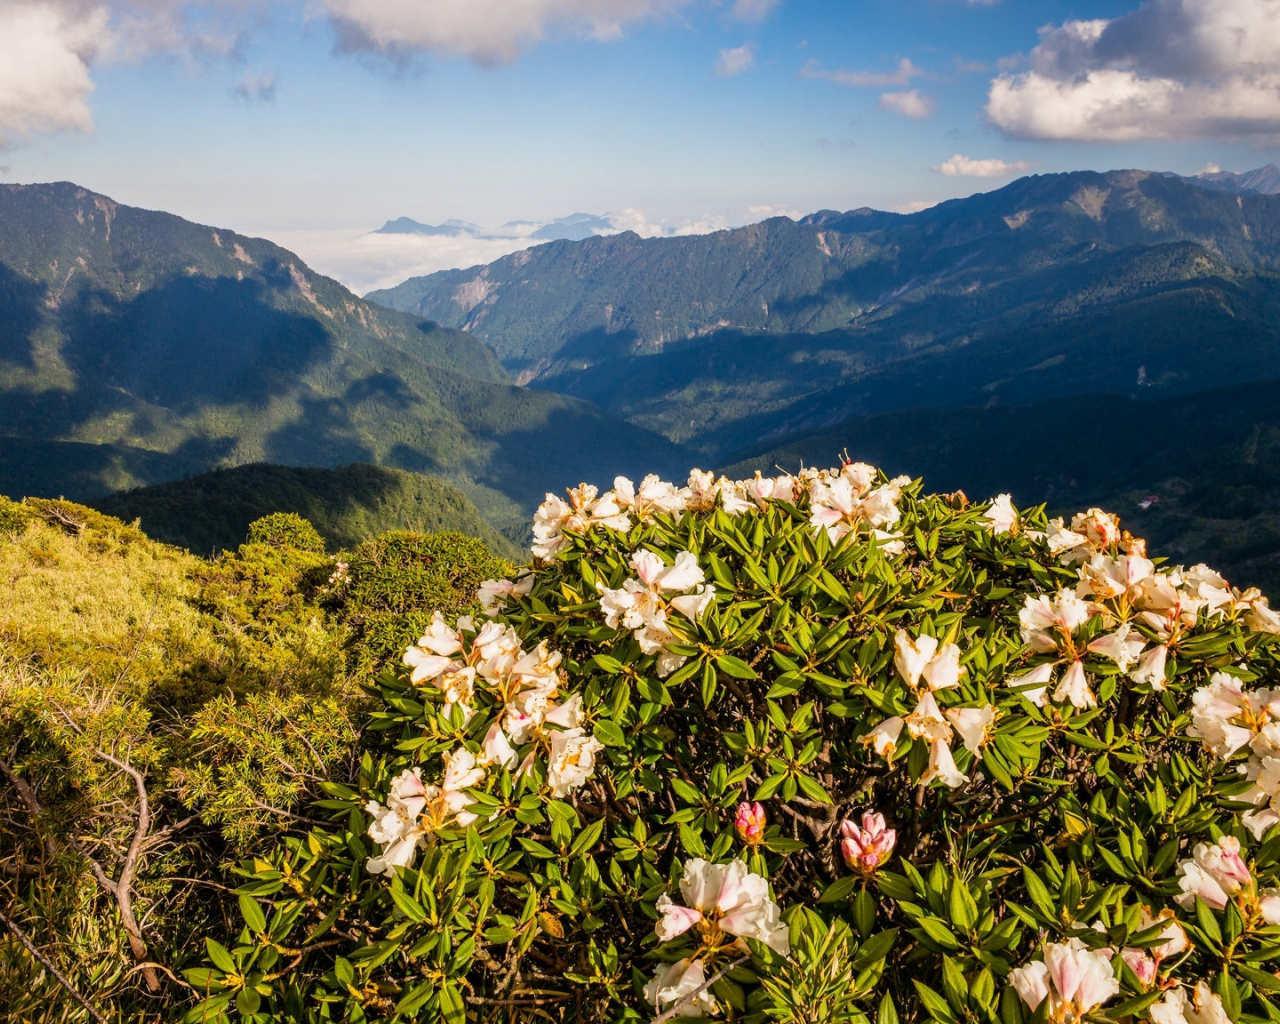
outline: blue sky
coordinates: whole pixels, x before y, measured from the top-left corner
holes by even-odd
[[[1271,161],[1280,122],[1267,97],[1275,88],[1277,16],[1264,0],[1151,0],[1146,3],[793,0],[324,0],[251,4],[241,0],[0,0],[0,181],[73,180],[114,198],[241,230],[278,233],[369,228],[400,214],[432,223],[452,216],[493,226],[512,219],[544,220],[577,210],[625,214],[652,231],[741,223],[769,213],[862,206],[902,210],[999,186],[1021,172],[1138,167],[1193,173],[1211,162],[1238,171]],[[1259,52],[1220,43],[1240,27],[1256,39]]]

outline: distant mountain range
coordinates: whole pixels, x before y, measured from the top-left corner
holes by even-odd
[[[1256,194],[1269,195],[1280,193],[1280,169],[1273,162],[1263,167],[1246,172],[1238,173],[1220,171],[1204,172],[1188,179],[1203,187],[1230,193],[1248,195]]]
[[[264,461],[317,466],[372,462],[442,477],[461,486],[491,520],[519,536],[543,491],[660,463],[677,472],[688,457],[665,439],[615,419],[583,400],[513,386],[491,351],[476,337],[366,302],[272,243],[122,205],[70,183],[0,187],[0,397],[6,414],[0,428],[0,493],[64,495],[81,499],[209,468]]]
[[[548,222],[521,221],[509,222],[494,230],[487,230],[478,225],[452,219],[437,225],[424,224],[407,217],[401,217],[385,222],[374,234],[390,234],[481,238],[486,239],[529,239],[533,241],[580,240],[597,235],[613,233],[617,230],[608,217],[582,213],[576,213]]]
[[[1280,374],[1280,196],[1226,193],[1180,177],[1138,171],[1041,175],[907,216],[868,210],[818,212],[797,222],[781,217],[743,228],[684,238],[643,239],[631,233],[540,246],[481,267],[433,274],[366,297],[466,331],[485,341],[520,382],[590,399],[613,413],[712,458],[857,416],[906,408],[1025,404],[1055,396],[1111,392],[1151,399]]]

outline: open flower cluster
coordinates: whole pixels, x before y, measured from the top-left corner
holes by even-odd
[[[1216,758],[1228,760],[1241,751],[1249,753],[1247,762],[1238,766],[1252,785],[1239,797],[1256,808],[1243,815],[1242,820],[1256,838],[1262,838],[1270,828],[1280,822],[1280,689],[1246,690],[1240,678],[1224,672],[1212,674],[1208,684],[1193,693],[1193,723],[1187,734],[1201,740],[1206,750]]]
[[[386,806],[371,800],[365,809],[373,818],[367,833],[382,849],[366,865],[372,873],[391,873],[391,868],[411,865],[414,851],[446,825],[469,826],[477,816],[465,809],[475,801],[466,791],[483,783],[487,768],[497,767],[527,774],[538,757],[546,757],[546,785],[551,796],[559,799],[585,783],[595,770],[595,757],[604,747],[585,730],[581,696],[562,695],[561,654],[549,650],[545,642],[526,652],[513,628],[492,620],[479,624],[465,616],[452,628],[437,611],[426,633],[403,654],[412,684],[438,690],[445,716],[457,714],[465,724],[476,714],[475,702],[482,697],[497,713],[476,752],[463,746],[444,756],[445,774],[440,786],[422,786],[420,765],[399,775],[392,783]],[[517,593],[487,581],[481,588],[501,597]]]
[[[669,568],[654,552],[643,550],[633,553],[630,563],[637,577],[627,579],[620,589],[600,585],[600,607],[610,628],[622,627],[632,631],[642,652],[657,655],[656,670],[660,677],[668,676],[685,662],[685,657],[673,653],[666,648],[680,639],[672,632],[669,616],[673,611],[689,621],[697,620],[715,600],[715,587],[705,583],[705,575],[691,552],[681,552]]]
[[[803,493],[810,497],[810,523],[835,542],[852,532],[870,533],[888,550],[902,552],[901,538],[887,529],[900,521],[898,502],[909,477],[900,477],[877,484],[877,470],[864,463],[848,463],[839,468],[828,470],[805,469],[794,476],[765,477],[758,473],[752,478],[735,481],[696,469],[691,472],[686,486],[678,487],[651,474],[637,488],[629,478],[617,476],[613,489],[601,494],[595,486],[584,484],[568,491],[568,502],[550,493],[534,515],[532,554],[541,559],[551,559],[569,543],[569,536],[598,527],[626,533],[635,522],[649,522],[657,514],[678,519],[685,511],[705,512],[718,508],[728,515],[737,516],[761,509],[767,501],[795,502]]]
[[[1280,621],[1259,592],[1235,587],[1208,567],[1164,565],[1104,510],[1051,520],[1004,497],[976,504],[855,464],[736,481],[695,470],[684,483],[618,478],[608,492],[583,484],[537,509],[531,565],[510,580],[487,580],[476,595],[485,617],[432,620],[397,672],[385,674],[356,784],[325,787],[334,827],[291,840],[251,877],[279,912],[263,930],[252,913],[225,966],[200,979],[216,1012],[253,987],[267,1020],[295,1020],[298,1005],[332,1018],[484,1020],[498,1011],[582,1022],[706,1017],[743,1022],[909,1020],[1074,1024],[1087,1020],[1189,1024],[1280,1020]],[[285,973],[261,950],[306,949]]]

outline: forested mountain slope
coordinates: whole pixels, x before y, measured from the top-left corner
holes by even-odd
[[[464,487],[495,521],[522,531],[530,507],[545,489],[669,460],[678,453],[671,444],[607,416],[585,401],[514,387],[488,348],[473,336],[365,302],[276,245],[158,213],[127,207],[68,183],[0,187],[0,393],[5,407],[0,492],[86,497],[195,470],[260,461],[326,466],[362,460],[446,477]],[[83,445],[110,445],[97,453]]]
[[[234,548],[243,542],[251,522],[275,512],[299,514],[313,524],[332,550],[355,547],[363,541],[395,529],[424,533],[457,532],[482,539],[492,551],[508,557],[520,557],[519,549],[490,526],[463,492],[431,477],[367,464],[354,464],[334,469],[252,464],[112,494],[91,503],[95,508],[127,522],[136,521],[151,538],[204,555]]]
[[[711,456],[858,415],[911,406],[1025,403],[1058,394],[1115,391],[1156,398],[1280,373],[1280,277],[1280,196],[1227,194],[1176,177],[1139,171],[1034,176],[909,216],[870,211],[820,212],[795,223],[784,218],[705,236],[657,240],[625,235],[543,245],[484,267],[417,278],[369,297],[467,330],[488,343],[510,371],[543,387],[579,396]]]

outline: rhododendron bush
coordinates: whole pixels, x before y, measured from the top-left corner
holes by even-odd
[[[358,786],[334,786],[311,813],[332,823],[264,847],[242,870],[243,930],[209,945],[210,964],[186,975],[205,998],[189,1019],[532,1021],[714,1020],[999,1022],[1280,1020],[1280,681],[1276,653],[1280,621],[1257,592],[1240,592],[1207,567],[1175,568],[1155,560],[1104,511],[1053,521],[1001,499],[976,505],[852,463],[829,471],[734,482],[695,472],[686,485],[619,479],[607,493],[585,485],[538,509],[530,569],[479,588],[483,615],[450,622],[438,614],[397,671],[383,673]]]

